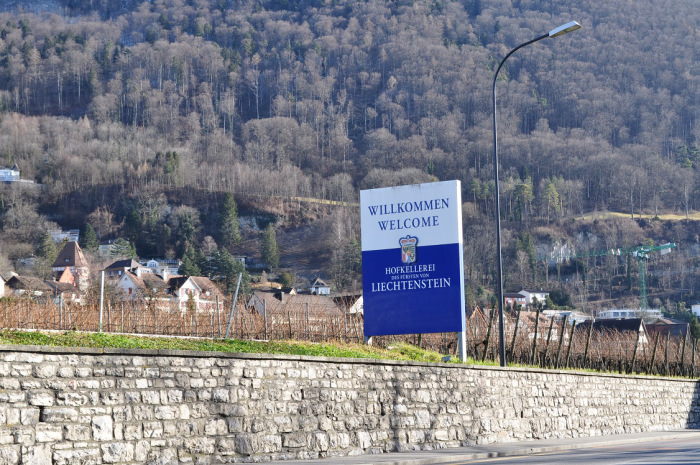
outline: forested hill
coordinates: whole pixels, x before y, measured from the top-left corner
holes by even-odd
[[[696,0],[543,1],[525,0],[400,1],[310,0],[35,0],[6,3],[0,17],[0,164],[19,164],[23,177],[41,182],[54,208],[51,219],[60,222],[63,208],[75,223],[97,211],[110,210],[115,224],[110,233],[119,234],[119,223],[142,198],[157,199],[156,193],[186,189],[249,196],[313,197],[357,201],[358,189],[437,179],[462,179],[465,200],[474,204],[475,220],[493,214],[491,84],[495,67],[509,49],[572,19],[583,24],[578,32],[532,44],[510,58],[498,82],[504,218],[525,229],[594,210],[615,210],[631,214],[673,212],[686,214],[698,209],[700,38],[700,11]],[[168,209],[139,210],[143,221],[167,222]],[[348,220],[343,237],[356,235],[356,227]],[[4,200],[4,212],[23,207]],[[118,200],[97,192],[118,192]]]

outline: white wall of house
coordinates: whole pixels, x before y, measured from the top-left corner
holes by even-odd
[[[700,317],[700,302],[696,302],[698,303],[693,303],[691,306],[691,310],[693,314]]]

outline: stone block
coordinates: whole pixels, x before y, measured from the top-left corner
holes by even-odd
[[[53,364],[48,364],[37,364],[33,366],[33,376],[40,379],[44,379],[51,378],[55,377],[57,372],[58,366]]]
[[[0,465],[18,465],[20,460],[20,450],[19,446],[12,446],[7,445],[3,446],[0,446]]]
[[[11,429],[12,433],[12,439],[14,444],[27,445],[34,445],[36,441],[35,434],[35,429],[30,426],[15,426]]]
[[[113,420],[111,416],[107,415],[103,415],[101,416],[97,416],[92,419],[92,435],[94,440],[99,441],[109,441],[113,439]]]
[[[134,447],[134,460],[140,464],[146,460],[151,449],[150,443],[145,440],[141,440],[136,443]]]
[[[170,448],[159,448],[157,449],[152,449],[149,453],[146,461],[146,465],[178,465],[181,463],[178,458],[178,454],[176,449]]]
[[[182,444],[182,448],[186,453],[191,454],[206,454],[210,455],[214,453],[215,447],[215,441],[213,438],[203,437],[198,437],[194,438],[188,438],[183,440]]]
[[[28,393],[27,398],[29,405],[38,406],[48,407],[54,405],[55,401],[55,396],[53,392],[49,391],[33,391]]]
[[[180,410],[178,406],[156,406],[154,410],[154,418],[158,420],[169,420],[178,419]]]
[[[141,423],[133,423],[129,424],[124,424],[122,428],[122,434],[123,440],[130,441],[132,440],[143,439],[143,427]]]
[[[257,436],[252,434],[240,434],[235,437],[235,444],[236,452],[242,455],[253,455],[259,451],[259,442]]]
[[[64,436],[67,441],[72,441],[76,442],[83,441],[89,441],[92,437],[92,431],[90,426],[85,424],[69,424],[63,426],[64,430]]]
[[[42,422],[63,422],[73,422],[77,421],[79,415],[77,409],[69,407],[46,407],[41,409],[40,418]]]
[[[155,421],[148,421],[143,423],[143,434],[144,438],[159,438],[163,436],[163,426],[161,422]]]
[[[52,449],[50,444],[41,444],[27,447],[22,451],[21,458],[21,465],[52,465]]]
[[[60,442],[63,438],[63,426],[58,424],[38,424],[36,427],[36,441],[41,443],[54,442]]]
[[[141,396],[142,402],[146,404],[157,405],[161,404],[160,393],[157,391],[141,391]]]
[[[131,407],[127,406],[122,406],[118,407],[114,407],[112,410],[112,414],[114,421],[127,422],[132,420],[132,412]]]
[[[94,448],[88,448],[86,449],[75,449],[57,450],[53,452],[53,465],[97,465],[101,463],[100,449]]]
[[[0,389],[5,390],[17,390],[21,389],[21,385],[19,380],[11,377],[2,377],[0,380]]]
[[[213,419],[215,420],[210,420],[205,423],[204,430],[205,435],[210,436],[219,436],[224,435],[228,433],[228,429],[225,420],[221,419]]]
[[[89,401],[89,397],[84,394],[75,392],[69,392],[64,391],[56,393],[56,405],[71,406],[77,407],[86,405]]]
[[[39,422],[40,412],[40,408],[21,408],[20,411],[20,421],[22,425],[35,425]]]
[[[121,442],[116,442],[112,443],[101,445],[102,455],[102,459],[104,463],[114,463],[131,462],[134,457],[134,445],[129,443]]]

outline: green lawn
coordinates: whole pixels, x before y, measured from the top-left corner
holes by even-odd
[[[68,332],[53,332],[49,333],[7,330],[0,332],[0,344],[9,345],[38,345],[47,346],[138,349],[207,351],[233,353],[250,353],[283,354],[331,357],[421,361],[426,362],[441,362],[443,355],[439,353],[425,350],[403,343],[392,344],[389,348],[383,349],[355,343],[315,343],[296,341],[261,341],[215,340],[163,337],[144,337],[106,333]],[[453,356],[453,361],[460,361]]]

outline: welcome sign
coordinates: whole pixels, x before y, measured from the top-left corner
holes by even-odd
[[[464,307],[462,219],[461,184],[458,180],[360,191],[365,336],[443,332],[463,332],[465,328]]]

